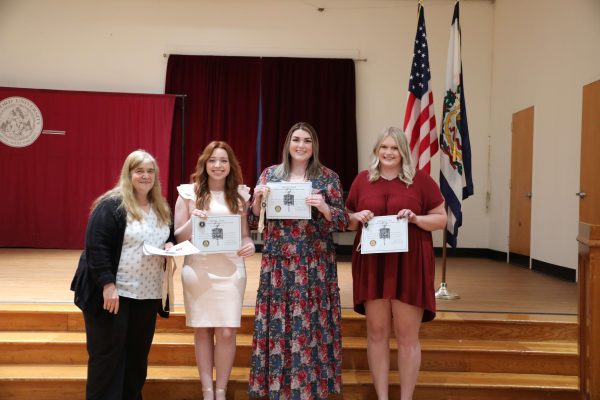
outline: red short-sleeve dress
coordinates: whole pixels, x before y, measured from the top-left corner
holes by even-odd
[[[424,309],[423,323],[434,319],[436,310],[434,282],[435,262],[431,232],[424,230],[413,224],[408,225],[409,252],[403,253],[360,254],[356,249],[360,241],[360,229],[356,236],[353,249],[352,266],[354,311],[365,314],[365,301],[379,299],[395,299]],[[399,179],[388,180],[381,178],[373,182],[368,182],[368,171],[359,172],[352,185],[345,206],[352,212],[370,209],[376,216],[395,215],[402,209],[409,209],[419,215],[423,215],[441,204],[444,200],[436,183],[429,175],[421,171],[417,171],[412,184],[408,186]]]

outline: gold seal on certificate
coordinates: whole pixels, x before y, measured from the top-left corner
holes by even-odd
[[[271,182],[267,184],[269,190],[269,194],[267,198],[266,215],[267,219],[311,219],[311,207],[306,202],[306,198],[312,194],[312,182]]]
[[[201,253],[214,253],[237,252],[241,246],[241,215],[224,215],[222,216],[210,216],[205,219],[200,218],[196,216],[192,216],[192,244],[199,249]]]
[[[408,252],[408,223],[407,219],[403,218],[398,219],[396,215],[384,216],[374,217],[368,222],[367,226],[363,226],[361,233],[361,254],[401,252]]]

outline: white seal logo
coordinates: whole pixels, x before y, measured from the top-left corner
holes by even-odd
[[[43,124],[43,117],[38,107],[29,99],[22,97],[9,97],[0,101],[0,141],[9,146],[14,147],[25,147],[33,143],[39,136],[42,130]]]

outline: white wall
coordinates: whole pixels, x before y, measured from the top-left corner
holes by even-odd
[[[494,9],[493,76],[492,103],[490,248],[508,251],[509,207],[510,200],[511,126],[512,114],[529,106],[535,106],[534,131],[532,222],[531,256],[536,259],[565,267],[577,268],[577,242],[579,199],[574,194],[579,191],[579,167],[581,120],[582,86],[600,78],[600,2],[596,0],[496,0]]]
[[[0,0],[0,85],[37,88],[153,93],[163,93],[167,60],[162,54],[205,54],[368,58],[368,62],[356,62],[359,169],[366,167],[374,138],[384,128],[390,125],[402,126],[416,23],[416,1],[396,0],[140,0]],[[468,0],[461,4],[463,39],[463,65],[472,147],[476,195],[464,203],[464,227],[460,230],[459,243],[461,247],[489,248],[490,244],[489,214],[486,210],[485,197],[488,186],[488,146],[491,133],[490,105],[492,82],[492,54],[494,15],[493,2],[486,0]],[[448,37],[453,8],[452,0],[425,0],[428,37],[437,116],[440,124]],[[435,157],[432,171],[439,171],[439,159]],[[310,3],[325,7],[325,12],[318,12]]]

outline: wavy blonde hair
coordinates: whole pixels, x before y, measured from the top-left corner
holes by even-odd
[[[159,176],[159,169],[154,157],[144,150],[135,150],[127,156],[122,167],[118,183],[114,187],[97,198],[93,203],[91,209],[93,211],[101,201],[110,198],[120,201],[120,207],[126,211],[128,218],[140,221],[144,219],[144,214],[135,197],[135,192],[131,178],[134,170],[145,162],[151,162],[155,171],[155,175],[154,184],[147,197],[157,215],[159,222],[164,225],[171,225],[171,215],[169,205],[163,197],[161,193],[161,188]]]
[[[206,147],[200,155],[197,161],[195,172],[191,175],[191,179],[194,184],[194,189],[196,196],[196,208],[203,210],[207,210],[209,208],[211,196],[208,184],[208,174],[206,170],[206,164],[214,151],[219,148],[225,150],[228,157],[230,168],[229,174],[225,179],[225,186],[224,190],[225,198],[228,207],[232,213],[237,214],[243,211],[242,209],[245,202],[243,198],[238,191],[238,186],[243,183],[243,179],[241,167],[230,145],[223,141],[211,141]]]
[[[380,162],[378,154],[382,142],[388,137],[393,138],[399,150],[402,159],[400,171],[398,178],[408,186],[412,184],[415,173],[415,171],[412,165],[410,152],[408,146],[408,142],[402,130],[396,127],[390,127],[386,129],[379,135],[372,152],[371,161],[368,170],[368,178],[370,183],[380,178],[379,166]]]
[[[305,173],[307,179],[314,179],[320,176],[322,173],[323,166],[319,160],[319,143],[317,134],[315,128],[305,122],[298,122],[291,127],[286,137],[282,152],[282,163],[277,166],[274,173],[277,177],[283,180],[288,180],[291,169],[291,162],[290,145],[293,133],[298,130],[302,130],[308,132],[312,141],[312,155],[308,163]]]

